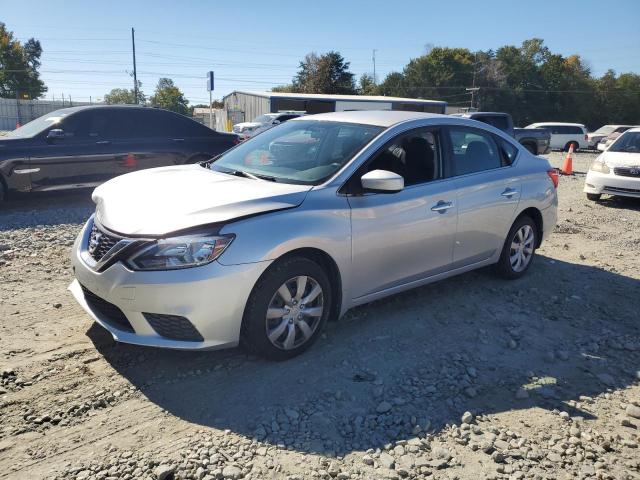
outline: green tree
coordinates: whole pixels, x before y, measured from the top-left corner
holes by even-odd
[[[299,70],[293,81],[293,87],[294,91],[304,93],[343,94],[353,94],[357,93],[354,80],[354,74],[349,71],[350,63],[346,61],[338,52],[332,51],[322,55],[314,53],[307,54],[304,61],[300,62]]]
[[[295,92],[295,87],[291,84],[287,84],[285,85],[281,85],[273,87],[271,90],[273,92],[290,93]]]
[[[47,89],[38,72],[42,50],[40,42],[31,37],[24,45],[14,38],[13,33],[7,29],[5,24],[0,21],[0,97],[11,98],[18,96],[22,98],[37,98],[43,95]]]
[[[115,88],[108,93],[104,95],[104,102],[108,104],[135,104],[135,93],[134,89]],[[137,103],[142,105],[146,103],[146,97],[141,89],[142,84],[138,80],[138,101]]]
[[[373,76],[366,73],[361,75],[359,82],[358,93],[361,95],[378,95],[379,93],[377,85],[374,82]]]
[[[160,78],[157,85],[154,95],[150,99],[150,103],[155,106],[170,110],[185,115],[189,113],[188,101],[184,96],[184,95],[171,79],[167,78]]]

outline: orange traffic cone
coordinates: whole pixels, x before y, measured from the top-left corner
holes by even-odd
[[[572,157],[574,149],[573,144],[571,144],[569,150],[562,167],[561,172],[562,174],[567,175],[573,175],[572,162]]]

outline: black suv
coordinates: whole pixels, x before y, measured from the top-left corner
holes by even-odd
[[[238,135],[217,132],[183,115],[156,108],[123,105],[119,106],[80,106],[54,111],[32,121],[0,138],[0,201],[10,192],[42,191],[95,186],[115,176],[133,171],[147,168],[197,162],[208,159],[225,151],[239,142]]]

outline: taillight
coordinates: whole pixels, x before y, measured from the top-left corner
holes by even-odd
[[[588,140],[588,136],[586,133],[584,136],[584,140],[587,141]]]
[[[559,181],[558,172],[556,169],[551,169],[546,171],[553,184],[556,189],[558,186]]]

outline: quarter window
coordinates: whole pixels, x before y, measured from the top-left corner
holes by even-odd
[[[453,173],[456,175],[461,175],[483,171],[498,168],[503,165],[503,160],[496,144],[491,135],[491,134],[471,129],[456,127],[452,127],[449,131],[452,149],[451,156],[453,163]]]

